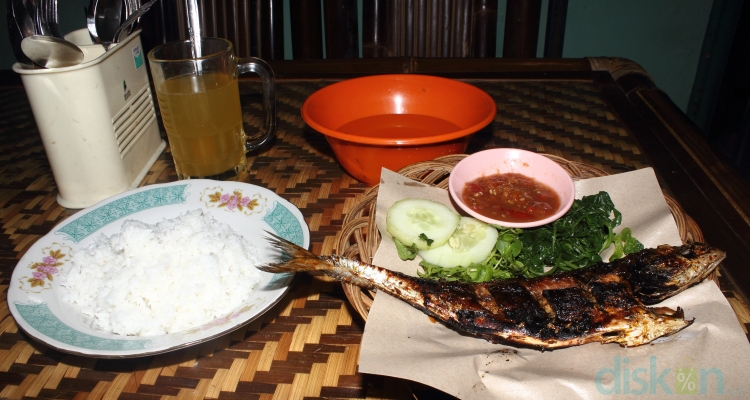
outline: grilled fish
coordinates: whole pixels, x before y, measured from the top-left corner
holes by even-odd
[[[530,279],[512,279],[481,283],[440,282],[411,276],[336,255],[318,256],[275,235],[268,240],[287,256],[282,262],[262,265],[257,268],[269,272],[318,271],[337,280],[387,293],[402,300],[459,331],[494,342],[543,349],[552,349],[579,345],[592,342],[617,343],[624,347],[643,345],[663,336],[675,333],[690,325],[694,321],[685,319],[682,308],[646,307],[676,294],[706,278],[725,257],[724,252],[700,243],[693,243],[675,247],[663,245],[655,249],[646,249],[609,263],[600,263],[583,269]]]

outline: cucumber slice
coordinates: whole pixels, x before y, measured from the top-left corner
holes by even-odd
[[[406,246],[414,246],[418,249],[427,249],[441,246],[447,242],[458,225],[460,216],[444,204],[431,200],[410,198],[397,201],[388,210],[386,222],[387,231],[396,239]]]
[[[418,255],[425,261],[431,264],[446,268],[461,266],[467,267],[473,263],[481,263],[490,255],[496,244],[498,237],[498,230],[492,226],[470,217],[461,217],[458,226],[446,244],[431,249],[418,251]]]

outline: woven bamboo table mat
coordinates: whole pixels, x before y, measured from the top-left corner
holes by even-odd
[[[364,323],[349,303],[339,283],[300,274],[283,300],[261,318],[239,330],[203,344],[157,356],[119,360],[99,359],[68,355],[36,343],[19,330],[8,311],[5,296],[14,267],[26,250],[57,224],[77,211],[62,208],[55,202],[55,185],[23,87],[0,88],[0,251],[3,302],[0,309],[0,398],[126,399],[209,398],[230,399],[411,398],[420,393],[419,386],[391,378],[361,374],[356,369]],[[597,86],[584,82],[550,81],[480,81],[469,81],[487,92],[497,100],[498,114],[493,124],[475,136],[467,152],[492,147],[515,147],[553,155],[593,166],[611,174],[649,166],[634,140],[602,99]],[[245,182],[269,188],[299,207],[311,231],[311,251],[322,254],[331,253],[347,212],[359,202],[369,188],[342,172],[324,138],[307,128],[298,111],[307,96],[332,81],[320,80],[280,81],[277,86],[278,130],[273,146],[249,157],[251,172]],[[241,89],[247,126],[259,127],[263,121],[256,104],[258,85],[243,81]],[[176,177],[168,148],[150,170],[142,185],[173,181]],[[750,324],[750,312],[727,280],[719,277],[722,290],[734,308],[746,332]]]

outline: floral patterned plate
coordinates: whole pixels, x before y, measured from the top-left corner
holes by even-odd
[[[109,236],[120,231],[121,224],[129,218],[152,224],[197,209],[202,209],[252,242],[258,250],[261,261],[272,261],[275,253],[262,237],[264,231],[273,232],[307,249],[310,240],[309,231],[301,213],[295,206],[267,189],[245,183],[204,180],[191,180],[147,186],[120,194],[81,211],[66,220],[36,242],[26,253],[14,269],[7,297],[9,309],[20,327],[29,335],[48,346],[69,353],[106,358],[135,357],[161,353],[201,343],[236,329],[261,315],[278,302],[288,289],[294,274],[277,274],[263,273],[260,285],[236,312],[202,326],[170,334],[151,336],[124,336],[91,329],[83,314],[62,299],[65,288],[59,285],[59,277],[70,265],[71,253],[92,243],[94,237],[103,234]]]

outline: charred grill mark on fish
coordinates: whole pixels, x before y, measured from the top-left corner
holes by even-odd
[[[593,342],[618,343],[622,346],[635,346],[648,343],[659,337],[672,334],[690,325],[692,321],[685,320],[681,309],[674,310],[663,307],[647,307],[673,295],[700,281],[713,271],[725,255],[722,251],[700,243],[693,243],[676,247],[665,245],[635,253],[610,263],[600,263],[584,269],[530,279],[512,279],[474,284],[426,280],[335,255],[318,256],[273,234],[269,241],[286,255],[287,259],[281,262],[259,266],[261,270],[270,272],[319,271],[337,280],[388,293],[460,331],[495,342],[508,343],[546,349],[560,348]]]
[[[550,332],[546,332],[549,337],[558,337],[565,340],[581,336],[591,331],[594,326],[596,321],[602,318],[601,313],[595,303],[591,302],[583,289],[575,287],[561,289],[549,290],[544,290],[544,296],[550,303],[554,311],[553,319],[555,328],[551,328]]]
[[[529,329],[533,331],[542,329],[547,323],[548,313],[530,293],[526,287],[515,281],[511,281],[504,285],[491,285],[489,289],[498,304],[498,307],[502,313],[499,317],[509,323],[514,323],[520,328]]]
[[[596,300],[597,304],[607,312],[612,313],[618,310],[629,309],[640,305],[638,302],[631,294],[628,286],[617,282],[591,282],[588,286],[591,293]]]

